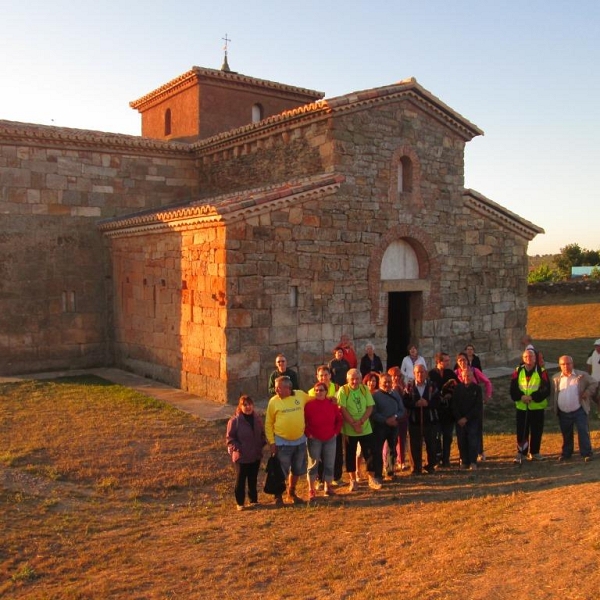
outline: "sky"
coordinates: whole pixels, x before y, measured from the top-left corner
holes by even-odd
[[[4,0],[0,15],[3,30],[0,42],[0,120],[6,120],[141,135],[141,116],[128,104],[196,66],[219,69],[223,63],[224,36],[228,36],[228,60],[231,70],[249,76],[321,91],[329,98],[389,84],[411,77],[486,133],[466,144],[464,184],[546,230],[529,244],[529,255],[555,253],[572,242],[586,249],[599,250],[597,201],[600,197],[600,3],[596,0],[452,0],[343,0],[288,2],[277,0],[228,0],[222,4],[199,0],[103,0],[27,0],[18,3]]]

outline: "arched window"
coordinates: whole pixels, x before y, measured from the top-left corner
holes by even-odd
[[[171,110],[170,108],[165,110],[165,118],[164,135],[167,136],[171,134]]]
[[[252,123],[256,123],[263,119],[263,108],[261,104],[257,103],[252,106]]]
[[[413,184],[413,168],[411,159],[407,156],[402,156],[398,164],[398,192],[412,192]]]

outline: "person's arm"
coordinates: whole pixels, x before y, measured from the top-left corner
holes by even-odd
[[[474,373],[476,374],[476,378],[478,383],[483,383],[485,394],[486,401],[487,400],[491,399],[493,392],[493,388],[492,384],[490,380],[481,370],[477,368],[473,368]]]
[[[227,426],[226,437],[226,441],[228,452],[231,455],[235,451],[239,451],[238,441],[237,436],[237,419],[233,418],[229,420]]]
[[[268,391],[270,396],[276,395],[275,394],[275,385],[276,371],[272,372],[269,378],[268,387]]]

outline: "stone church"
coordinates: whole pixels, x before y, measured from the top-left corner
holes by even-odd
[[[276,353],[283,352],[299,373],[302,387],[312,386],[315,366],[327,360],[343,332],[353,338],[359,355],[369,340],[388,365],[399,364],[409,342],[416,342],[428,362],[440,348],[452,354],[471,341],[487,367],[515,359],[527,321],[527,243],[544,230],[464,185],[464,144],[483,132],[413,79],[328,99],[320,92],[233,73],[226,63],[221,70],[196,67],[130,104],[141,114],[142,137],[0,121],[0,374],[14,374],[45,370],[112,365],[160,380],[221,403],[234,402],[242,391],[263,400]]]

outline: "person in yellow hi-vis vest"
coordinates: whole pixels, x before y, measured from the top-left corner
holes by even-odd
[[[550,385],[548,376],[545,368],[537,363],[535,350],[527,349],[522,354],[523,363],[515,369],[511,381],[510,390],[511,398],[515,403],[516,417],[517,452],[514,462],[520,465],[524,457],[529,457],[530,460],[545,460],[540,452],[544,423],[544,416],[550,393]]]

